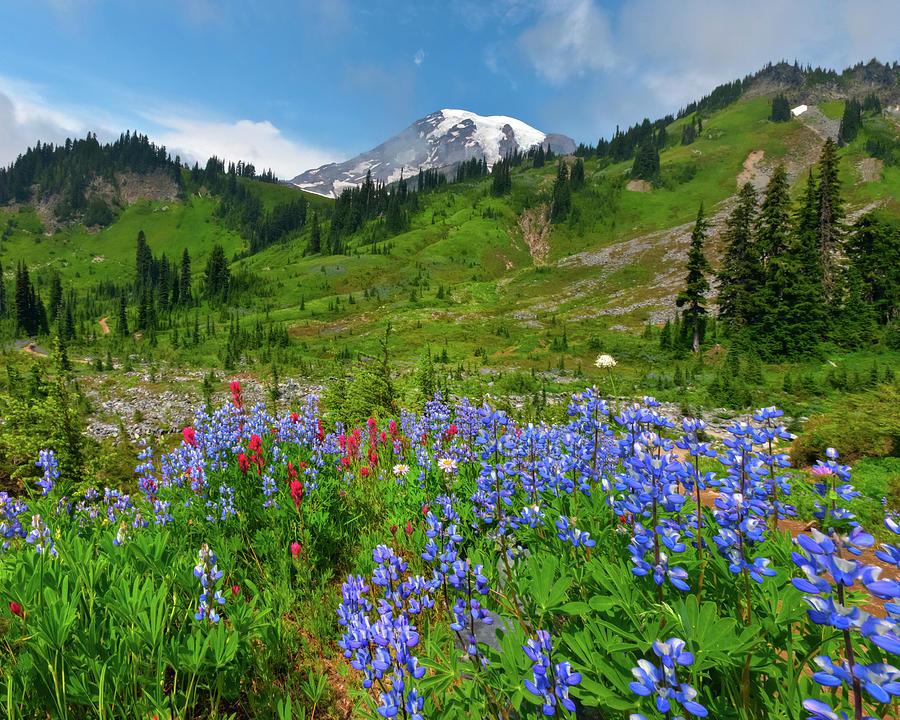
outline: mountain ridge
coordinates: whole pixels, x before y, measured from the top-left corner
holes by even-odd
[[[307,191],[329,197],[337,196],[345,188],[362,184],[370,172],[373,180],[390,183],[424,170],[448,168],[473,158],[483,159],[491,166],[511,152],[523,151],[541,145],[559,154],[569,154],[575,151],[575,142],[565,135],[543,132],[515,118],[503,115],[483,116],[465,110],[446,108],[432,113],[416,121],[396,135],[372,149],[341,163],[331,163],[308,170],[294,177],[289,183]]]

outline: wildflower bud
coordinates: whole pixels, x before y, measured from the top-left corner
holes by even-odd
[[[390,527],[390,531],[393,537],[396,538],[396,534],[398,529],[398,525],[393,525]]]
[[[411,535],[413,531],[413,527],[410,521],[407,521],[405,531],[407,535]]]
[[[9,608],[12,613],[20,618],[24,618],[24,613],[21,605],[13,601],[9,603]]]
[[[239,585],[233,585],[231,589],[232,591],[233,596],[235,596],[235,597],[239,594],[240,590]]]
[[[293,542],[290,547],[291,552],[294,557],[298,556],[301,550],[301,546],[298,542]]]

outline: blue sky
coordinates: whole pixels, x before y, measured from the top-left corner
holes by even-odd
[[[91,130],[107,138],[126,128],[137,128],[186,157],[199,160],[214,153],[233,159],[248,159],[287,178],[327,161],[341,160],[377,145],[423,115],[444,107],[514,116],[546,132],[560,132],[589,143],[623,125],[669,112],[725,82],[782,58],[841,68],[874,57],[887,61],[900,60],[900,4],[895,0],[757,0],[749,2],[710,0],[496,0],[419,1],[351,0],[0,0],[0,163],[7,163],[36,139],[55,141]]]

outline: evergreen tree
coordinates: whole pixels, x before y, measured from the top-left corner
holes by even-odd
[[[660,169],[659,153],[657,148],[652,142],[648,142],[641,145],[637,150],[631,172],[632,179],[640,179],[652,182],[658,180]]]
[[[50,288],[49,311],[50,320],[55,323],[58,319],[63,305],[63,293],[61,279],[58,272],[54,272],[51,278]]]
[[[894,224],[883,221],[875,214],[869,213],[859,218],[845,248],[852,267],[859,277],[862,300],[872,307],[880,324],[887,324],[900,316],[900,229]]]
[[[571,207],[571,201],[567,163],[562,159],[559,163],[557,177],[554,183],[552,191],[550,207],[550,218],[552,222],[560,222],[565,219]]]
[[[150,284],[153,262],[152,253],[147,243],[143,230],[140,230],[137,237],[136,258],[136,279],[135,284],[138,289],[144,288]]]
[[[119,296],[119,303],[117,329],[118,335],[123,338],[129,336],[129,330],[127,318],[126,303],[126,299],[124,293]]]
[[[492,178],[491,191],[493,195],[498,197],[507,194],[511,189],[511,163],[509,157],[494,164],[492,168]]]
[[[185,248],[182,255],[179,283],[178,282],[180,302],[186,306],[191,304],[192,297],[191,290],[191,260],[187,248]]]
[[[826,301],[831,303],[835,298],[836,267],[835,254],[843,233],[842,221],[844,216],[843,206],[840,191],[835,143],[829,138],[824,144],[819,164],[819,179],[816,195],[818,210],[818,230],[817,247],[823,274],[822,278]]]
[[[682,130],[681,145],[685,146],[693,143],[696,138],[696,133],[693,122],[687,123],[682,126]]]
[[[227,260],[225,256],[224,250],[221,245],[216,244],[213,249],[207,262],[205,273],[205,288],[207,297],[213,299],[224,300],[228,290],[230,281],[230,273]]]
[[[755,232],[759,259],[765,273],[767,271],[770,259],[783,253],[787,247],[790,224],[790,203],[788,179],[783,166],[777,166],[766,188],[765,195],[757,218]]]
[[[778,360],[791,359],[814,354],[824,335],[825,321],[822,287],[822,271],[816,247],[815,221],[817,200],[814,179],[810,176],[807,187],[805,200],[794,221],[794,231],[785,235],[785,241],[778,251],[770,255],[766,269],[765,312],[761,336],[765,342],[758,348],[762,354]]]
[[[770,120],[774,122],[785,122],[791,119],[790,107],[787,99],[782,93],[772,99],[772,107],[770,116]]]
[[[543,145],[539,145],[534,155],[533,162],[533,168],[540,168],[544,166],[545,162],[545,154],[544,150]]]
[[[434,365],[430,351],[430,348],[426,347],[425,353],[420,359],[417,371],[416,378],[419,390],[426,402],[432,399],[436,389],[437,383]]]
[[[859,102],[855,99],[850,99],[845,104],[844,112],[841,121],[839,131],[839,138],[842,143],[848,143],[853,141],[857,137],[858,133],[862,126],[861,107]]]
[[[757,211],[757,195],[753,185],[748,181],[740,191],[737,206],[726,222],[727,229],[724,235],[725,247],[721,270],[718,274],[718,294],[719,316],[727,321],[731,334],[736,335],[749,325],[757,311],[757,295],[762,279],[762,272],[757,251],[753,241],[753,233]]]
[[[34,336],[38,334],[40,327],[39,313],[36,300],[36,294],[30,280],[26,265],[21,260],[17,266],[15,287],[16,321],[17,328],[26,335]]]
[[[581,189],[584,185],[585,180],[584,163],[583,158],[577,158],[572,168],[569,181],[571,190],[575,192]]]
[[[314,210],[312,219],[309,246],[309,252],[312,254],[317,254],[321,252],[321,245],[320,232],[317,211]]]
[[[703,206],[701,201],[696,221],[691,237],[691,242],[686,266],[688,271],[685,287],[677,296],[676,303],[678,307],[687,306],[683,314],[692,329],[692,348],[694,353],[699,351],[701,336],[701,319],[706,314],[705,301],[705,293],[709,288],[709,283],[706,277],[712,270],[703,252],[703,244],[707,234],[708,224],[703,214]]]

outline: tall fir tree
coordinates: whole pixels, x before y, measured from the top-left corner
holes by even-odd
[[[660,168],[659,152],[655,144],[648,140],[637,148],[630,176],[634,179],[640,179],[651,182],[655,182],[659,178]]]
[[[791,120],[790,106],[787,99],[782,93],[773,98],[772,103],[772,107],[770,116],[770,120],[774,122],[785,122]]]
[[[34,336],[38,334],[40,326],[39,312],[36,301],[36,294],[32,286],[26,264],[20,261],[17,266],[15,288],[16,322],[17,328],[27,335]]]
[[[752,183],[748,182],[740,189],[738,204],[726,222],[727,228],[724,235],[725,247],[721,270],[718,274],[718,294],[719,316],[725,320],[732,336],[736,337],[748,327],[758,311],[757,302],[758,291],[763,280],[758,251],[754,243],[753,234],[757,212],[757,193]]]
[[[823,273],[822,278],[826,301],[833,304],[836,297],[837,265],[835,256],[843,234],[842,221],[844,217],[843,203],[841,197],[835,143],[829,137],[824,144],[819,163],[819,178],[816,194],[818,210],[818,229],[817,248]]]
[[[149,285],[151,281],[151,277],[153,261],[152,253],[147,243],[145,234],[143,230],[139,230],[137,238],[136,257],[136,288],[140,289]]]
[[[584,162],[583,158],[578,157],[576,160],[572,168],[569,181],[571,190],[575,192],[579,190],[584,186],[585,180]]]
[[[117,329],[118,335],[123,338],[129,336],[129,329],[127,319],[127,315],[126,300],[124,292],[119,297],[119,303]]]
[[[684,289],[677,296],[676,303],[678,307],[687,307],[683,312],[683,316],[690,324],[692,335],[692,352],[698,352],[701,340],[701,322],[707,311],[705,307],[706,300],[705,293],[710,287],[706,275],[713,271],[703,251],[704,240],[707,236],[708,224],[703,213],[703,205],[701,201],[694,228],[692,232],[686,267],[688,272]]]
[[[552,189],[550,208],[550,218],[552,222],[560,222],[564,220],[568,213],[571,207],[571,199],[568,168],[565,160],[560,160],[558,167],[558,173]]]
[[[886,324],[900,317],[900,229],[896,224],[883,220],[873,213],[869,213],[860,217],[856,223],[852,234],[848,239],[845,248],[852,267],[860,277],[862,299],[873,308],[879,323]]]
[[[759,353],[774,360],[787,360],[814,354],[825,333],[825,310],[823,302],[822,271],[816,247],[816,228],[815,224],[817,199],[814,179],[810,174],[804,200],[794,219],[793,230],[785,233],[785,243],[778,252],[770,255],[766,271],[765,309]]]
[[[179,294],[180,303],[186,306],[190,305],[192,301],[191,284],[191,259],[187,248],[185,248],[182,255],[179,283]]]

